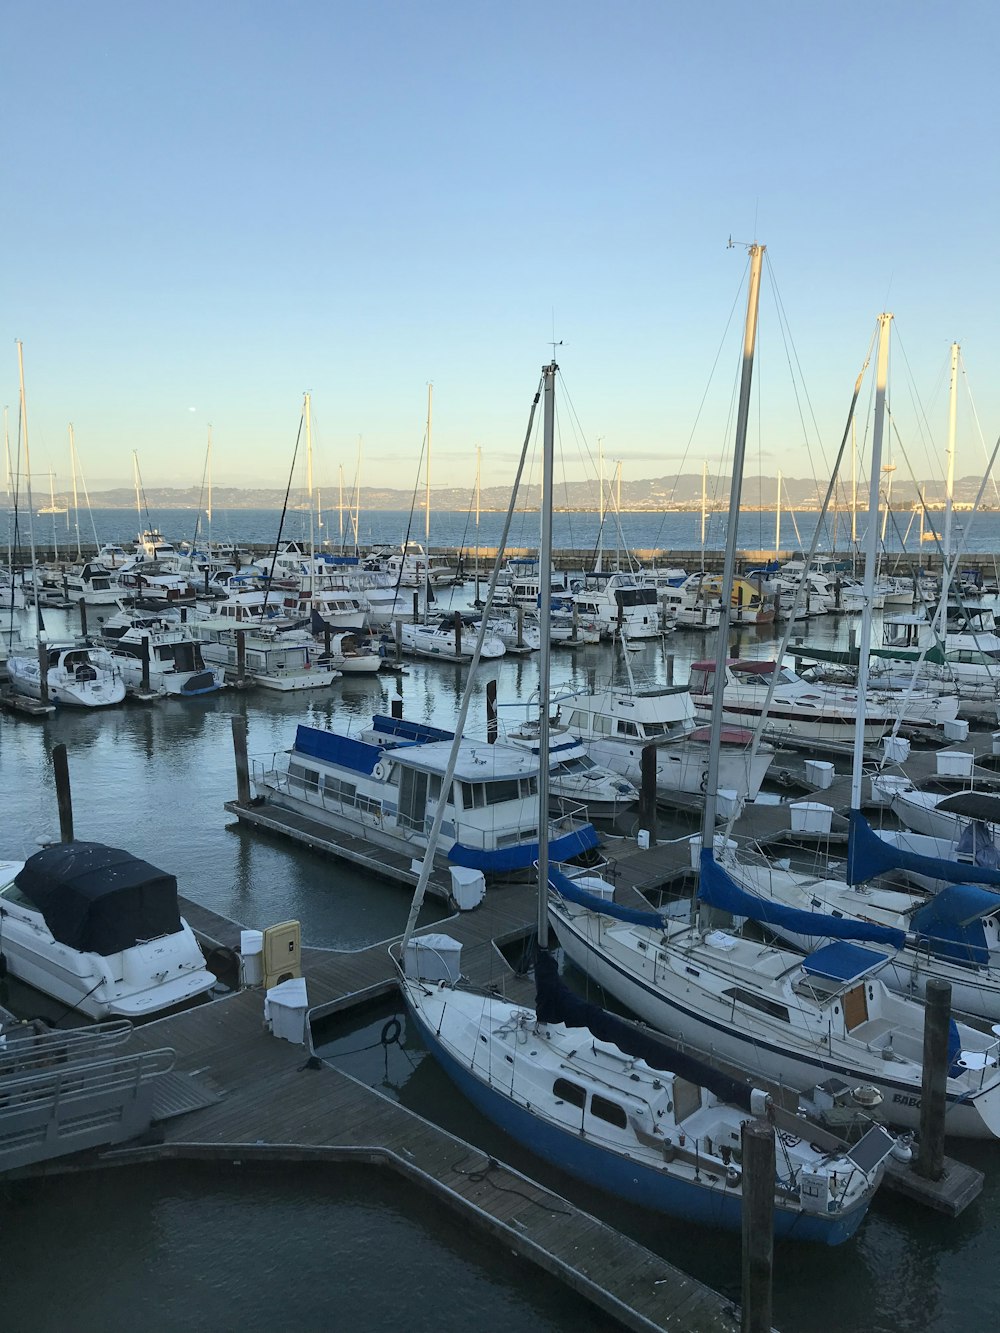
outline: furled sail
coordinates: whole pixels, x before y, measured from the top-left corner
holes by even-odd
[[[1000,868],[923,855],[898,847],[879,837],[860,811],[851,811],[849,817],[849,840],[847,864],[847,882],[851,884],[863,883],[887,872],[898,869],[905,870],[953,883],[974,883],[1000,886]]]

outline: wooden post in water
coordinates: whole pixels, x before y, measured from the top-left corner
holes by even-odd
[[[414,590],[412,601],[412,620],[414,624],[419,623],[419,591]]]
[[[251,800],[247,743],[247,723],[244,715],[233,715],[231,721],[237,777],[237,802],[245,806],[249,805]]]
[[[147,634],[141,636],[141,689],[144,694],[148,694],[150,687],[150,636]]]
[[[235,634],[236,642],[236,652],[237,684],[241,686],[245,684],[246,668],[246,642],[245,644],[246,632],[242,629],[238,629]]]
[[[332,646],[332,632],[329,623],[324,622],[324,650],[328,664],[331,656]]]
[[[453,618],[455,639],[455,648],[456,656],[460,658],[462,651],[462,616],[460,612],[456,611]]]
[[[403,698],[400,696],[394,696],[391,700],[391,718],[399,720],[403,718]]]
[[[668,686],[673,686],[675,679],[675,655],[672,653],[668,653],[665,658],[666,670],[666,677]]]
[[[394,623],[395,655],[395,660],[397,665],[401,664],[402,656],[402,618],[396,617]]]
[[[486,690],[487,738],[489,744],[497,743],[498,735],[497,687],[497,683],[495,679],[487,681]]]
[[[951,1014],[951,983],[930,977],[926,984],[924,1019],[923,1063],[919,1131],[919,1148],[914,1170],[928,1180],[939,1180],[943,1174],[946,1097],[946,1085],[948,1073],[948,1042]]]
[[[80,616],[81,628],[81,636],[86,639],[88,631],[88,624],[85,598],[81,597],[78,602],[78,607]]]
[[[524,645],[524,606],[518,605],[516,611],[516,618],[517,632],[516,645],[519,649],[523,649]]]
[[[742,1159],[742,1283],[741,1333],[772,1333],[773,1211],[775,1180],[775,1142],[773,1126],[766,1119],[757,1118],[743,1122],[741,1135]]]
[[[69,601],[68,576],[65,567],[62,568],[62,578],[63,598],[64,604],[68,605]]]
[[[643,747],[641,754],[641,780],[639,810],[639,828],[648,831],[650,847],[655,845],[657,829],[656,792],[657,747],[651,743]]]
[[[48,654],[47,645],[43,642],[39,642],[37,646],[37,654],[40,676],[39,682],[40,690],[40,699],[43,704],[49,704],[49,699],[47,673],[48,669]]]
[[[60,840],[65,843],[74,841],[74,835],[72,802],[67,750],[65,744],[57,744],[52,751],[52,756],[60,829]]]

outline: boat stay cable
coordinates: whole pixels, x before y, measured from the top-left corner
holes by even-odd
[[[296,465],[297,455],[305,420],[304,409],[300,418],[286,490],[279,523],[279,527],[277,535],[260,616],[262,623],[266,614],[268,601],[273,583],[274,574],[290,497],[290,493]]]

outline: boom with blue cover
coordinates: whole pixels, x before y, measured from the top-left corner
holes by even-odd
[[[860,811],[851,811],[849,817],[849,840],[847,864],[847,882],[853,885],[866,882],[889,871],[900,869],[953,883],[976,883],[1000,886],[1000,869],[941,858],[925,856],[896,846],[879,837]]]
[[[665,920],[661,913],[624,907],[582,889],[555,867],[549,867],[549,884],[566,900],[585,907],[592,911],[634,924],[645,925],[660,929],[664,928]]]
[[[884,944],[894,949],[902,949],[906,938],[904,931],[867,922],[794,909],[749,892],[737,884],[724,868],[717,864],[710,849],[702,849],[698,895],[702,902],[738,916],[748,917],[760,923],[779,925],[796,934],[815,937],[847,939]]]

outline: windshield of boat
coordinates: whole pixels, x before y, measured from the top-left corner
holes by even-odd
[[[582,755],[577,757],[564,759],[558,762],[554,767],[554,771],[568,773],[592,769],[596,766],[589,756]]]

